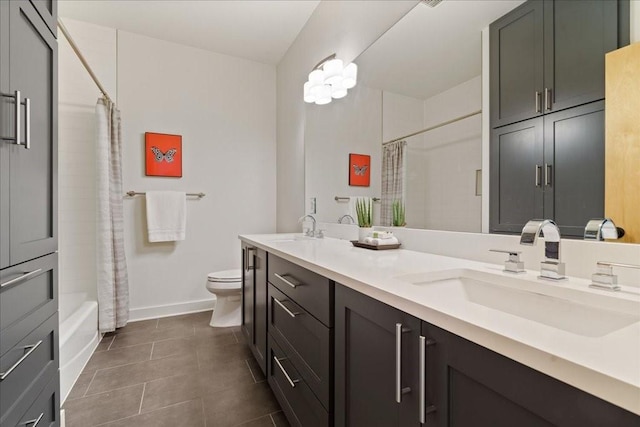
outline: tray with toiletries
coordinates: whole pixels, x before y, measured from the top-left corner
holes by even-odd
[[[377,245],[360,242],[358,240],[354,240],[350,242],[356,247],[364,248],[374,250],[383,250],[396,249],[400,247],[402,245],[399,243],[395,244],[391,244]]]

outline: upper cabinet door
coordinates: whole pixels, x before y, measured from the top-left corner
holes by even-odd
[[[0,96],[0,138],[11,138],[10,129],[11,118],[8,112],[13,108],[13,100],[9,97],[4,95],[9,95],[9,41],[9,2],[0,1],[0,92],[3,96]],[[0,142],[0,269],[10,265],[9,252],[9,233],[10,229],[9,218],[9,157],[11,141],[7,141],[3,139]]]
[[[56,31],[57,25],[57,1],[51,0],[30,0],[30,1],[46,24],[47,26],[54,36],[58,33]]]
[[[490,65],[491,69],[490,86],[491,124],[492,128],[512,123],[542,114],[543,80],[543,2],[537,0],[527,2],[490,25]]]
[[[547,0],[544,4],[544,50],[545,54],[544,67],[544,113],[568,108],[604,98],[605,54],[618,48],[618,1],[587,0],[577,1]]]
[[[54,252],[57,247],[57,42],[29,0],[10,1],[9,92],[20,91],[22,104],[20,125],[21,145],[10,144],[10,192],[10,261],[12,265]]]

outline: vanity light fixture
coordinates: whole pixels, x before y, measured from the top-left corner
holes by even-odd
[[[309,74],[308,80],[304,85],[304,101],[308,103],[314,103],[317,105],[322,105],[330,103],[334,99],[340,99],[347,95],[348,90],[356,86],[357,82],[357,66],[354,62],[345,66],[342,60],[336,58],[335,53],[320,61]]]

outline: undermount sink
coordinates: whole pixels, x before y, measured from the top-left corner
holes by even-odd
[[[640,302],[631,300],[590,293],[564,287],[560,284],[541,281],[534,281],[516,276],[511,277],[467,269],[457,269],[431,273],[404,275],[395,278],[423,288],[430,298],[442,299],[452,303],[474,305],[506,313],[579,335],[591,337],[600,337],[640,321]]]
[[[290,235],[275,238],[269,241],[272,243],[296,242],[303,241],[310,241],[315,240],[315,238],[301,234],[298,234],[294,235]]]

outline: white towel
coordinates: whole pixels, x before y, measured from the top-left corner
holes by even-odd
[[[365,243],[376,246],[381,246],[394,245],[399,243],[398,239],[396,237],[384,238],[377,238],[369,237],[364,240],[364,244]]]
[[[182,192],[164,191],[148,191],[146,194],[146,204],[147,222],[149,242],[177,241],[185,239],[186,231],[186,193]]]

